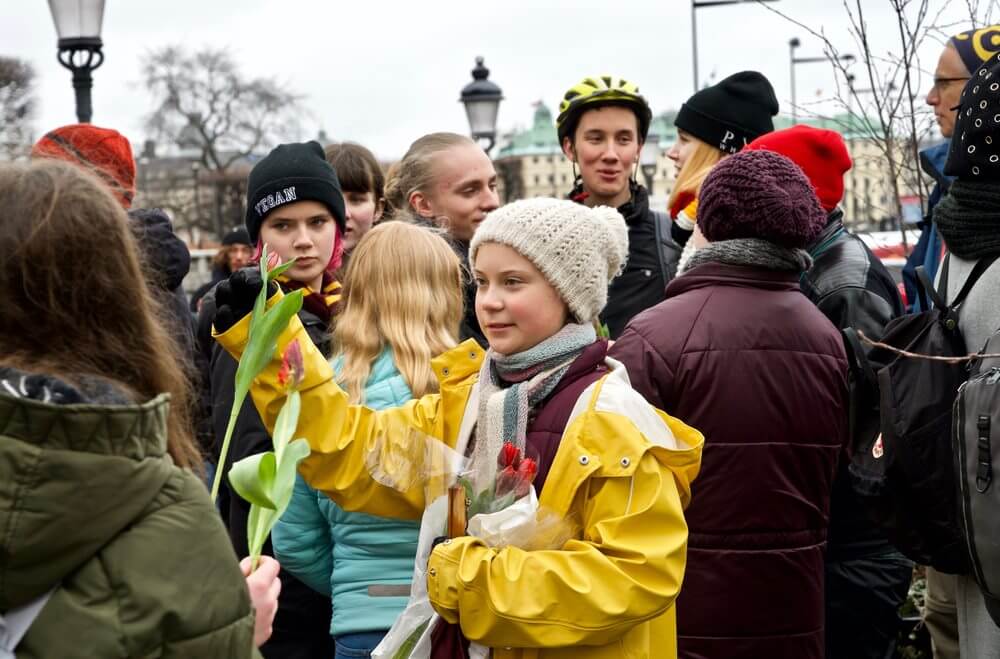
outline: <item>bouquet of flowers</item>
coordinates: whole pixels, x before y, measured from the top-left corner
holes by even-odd
[[[560,548],[577,533],[577,525],[545,509],[540,509],[533,483],[538,471],[538,457],[527,455],[513,443],[505,443],[497,457],[497,474],[486,487],[477,492],[474,486],[476,471],[466,464],[465,469],[452,477],[453,483],[446,492],[432,501],[425,511],[421,526],[410,599],[406,608],[372,654],[375,658],[408,659],[428,659],[432,649],[432,638],[436,625],[443,622],[430,605],[427,593],[426,568],[432,550],[443,534],[449,537],[471,535],[482,539],[488,546],[499,549],[513,546],[527,551]],[[488,656],[488,649],[472,643],[469,649],[470,659]],[[427,451],[416,448],[418,454]],[[436,440],[427,439],[441,446]]]

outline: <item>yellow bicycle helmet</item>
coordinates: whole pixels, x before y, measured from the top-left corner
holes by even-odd
[[[574,131],[581,115],[584,110],[605,105],[619,105],[631,108],[638,118],[640,138],[645,142],[652,117],[652,112],[646,100],[639,92],[639,87],[625,79],[606,76],[586,77],[566,92],[560,105],[560,111],[556,121],[558,137],[560,142]]]

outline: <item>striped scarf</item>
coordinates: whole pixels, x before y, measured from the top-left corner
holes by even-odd
[[[329,325],[338,307],[342,294],[341,285],[330,272],[324,272],[321,292],[312,291],[307,285],[282,275],[277,278],[281,285],[282,289],[288,292],[300,289],[304,289],[303,308],[316,316]]]
[[[526,351],[510,355],[502,355],[490,349],[482,365],[479,376],[480,397],[472,462],[476,490],[480,491],[490,485],[495,478],[499,453],[504,443],[509,442],[524,450],[529,412],[551,393],[577,357],[598,338],[593,325],[567,324],[560,331]]]

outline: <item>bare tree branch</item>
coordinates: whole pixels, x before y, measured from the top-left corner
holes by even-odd
[[[205,217],[214,217],[214,225],[203,228],[220,232],[242,220],[242,188],[247,159],[264,151],[280,141],[297,138],[299,133],[298,120],[302,113],[301,97],[275,79],[247,77],[227,50],[208,47],[192,53],[179,46],[167,46],[147,53],[142,60],[142,83],[153,100],[153,108],[146,118],[146,128],[158,141],[198,152],[195,159],[203,166],[200,180],[206,183],[203,200],[214,204],[214,212],[205,214],[200,207],[195,209],[193,222],[204,222]],[[169,201],[180,207],[180,202],[164,198],[164,204]]]
[[[11,158],[26,154],[32,142],[31,123],[35,110],[34,84],[35,73],[30,64],[17,58],[0,56],[0,157]]]

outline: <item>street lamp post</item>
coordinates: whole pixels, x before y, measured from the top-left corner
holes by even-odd
[[[698,54],[697,43],[697,33],[696,10],[700,8],[726,5],[763,2],[776,2],[779,0],[691,0],[692,28],[692,50],[694,91],[697,92],[699,88]]]
[[[200,177],[201,163],[198,161],[193,161],[191,164],[192,177],[194,185],[194,206],[193,221],[194,225],[200,229],[201,212],[200,197]]]
[[[104,57],[102,50],[101,28],[103,20],[104,0],[49,0],[49,5],[58,36],[58,61],[72,72],[78,123],[90,123],[92,115],[91,91],[92,87],[92,72],[103,63]]]
[[[472,71],[473,81],[463,88],[459,99],[465,107],[472,137],[477,140],[482,139],[488,140],[488,145],[485,150],[488,154],[496,143],[496,129],[499,104],[503,99],[501,88],[488,79],[489,71],[484,65],[484,58],[480,56],[476,58],[476,66]]]
[[[658,134],[651,131],[648,135],[640,153],[640,168],[644,177],[649,197],[653,196],[654,179],[660,154],[659,141],[660,139]]]
[[[795,57],[795,51],[802,43],[796,36],[789,40],[790,81],[792,114],[792,120],[794,124],[797,120],[797,110],[796,87],[795,68],[796,64],[826,62],[831,61],[826,57],[803,57],[799,58]],[[854,55],[849,54],[845,54],[838,57],[839,60],[849,63],[855,60]]]

